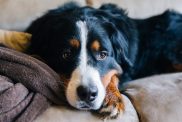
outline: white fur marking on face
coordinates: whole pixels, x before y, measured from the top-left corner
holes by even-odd
[[[87,49],[86,51],[87,39],[88,31],[87,27],[86,22],[79,21],[76,23],[80,30],[81,43],[81,47],[80,60],[80,65],[79,65],[81,73],[84,74],[86,70],[87,62]]]
[[[93,85],[97,87],[98,89],[98,95],[93,104],[94,104],[93,108],[90,109],[99,109],[104,99],[105,95],[105,89],[101,81],[100,75],[98,71],[93,67],[88,65],[87,62],[88,61],[87,54],[87,39],[88,31],[87,26],[85,21],[78,21],[76,24],[80,31],[80,36],[81,48],[79,60],[80,60],[79,63],[78,67],[73,71],[71,78],[66,91],[66,96],[69,103],[73,106],[79,109],[81,109],[81,105],[83,105],[84,101],[80,101],[78,96],[77,95],[77,87],[81,85],[88,87],[91,87],[88,85]]]

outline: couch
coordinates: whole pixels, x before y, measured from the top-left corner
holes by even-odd
[[[125,90],[124,100],[126,107],[126,111],[115,120],[108,120],[106,121],[117,122],[121,121],[124,122],[178,122],[182,122],[182,115],[181,117],[182,109],[182,73],[176,73],[174,74],[168,74],[153,76],[146,78],[137,80],[132,82],[125,85],[126,91]],[[47,10],[55,8],[61,5],[66,2],[71,1],[76,1],[82,5],[86,5],[86,2],[83,0],[35,0],[28,1],[22,0],[0,0],[0,9],[1,7],[0,16],[0,29],[19,31],[24,31],[33,20],[44,14]],[[108,1],[100,0],[92,0],[92,6],[99,7],[103,3],[111,2],[117,4],[125,9],[128,13],[130,17],[137,18],[144,18],[161,13],[167,9],[173,9],[177,11],[182,12],[182,7],[181,0],[163,0],[159,1],[145,0],[106,0]],[[89,112],[75,110],[63,107],[64,106],[52,106],[49,108],[34,121],[37,122],[77,122],[86,122],[84,121],[93,122],[105,121],[107,120],[102,120],[96,117]]]

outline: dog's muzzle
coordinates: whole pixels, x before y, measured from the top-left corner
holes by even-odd
[[[69,103],[69,104],[78,109],[87,110],[96,110],[100,108],[105,97],[105,89],[103,84],[101,80],[99,72],[95,69],[91,67],[87,67],[87,69],[85,73],[82,73],[80,69],[80,68],[75,70],[72,74],[72,76],[68,84],[68,86],[66,90],[66,96]]]

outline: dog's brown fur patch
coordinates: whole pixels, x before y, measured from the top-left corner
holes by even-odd
[[[79,41],[75,39],[71,39],[70,41],[70,45],[75,48],[79,48],[80,44],[80,42]]]
[[[67,88],[68,84],[70,80],[66,75],[61,75],[63,74],[59,75],[60,76],[60,80],[64,82],[63,83],[62,86],[63,84],[65,91]]]
[[[97,40],[93,41],[93,43],[91,45],[91,49],[94,51],[99,51],[100,47],[100,44],[98,40]]]
[[[175,68],[174,69],[178,72],[182,72],[182,64],[176,64],[172,66]]]
[[[105,88],[107,87],[110,82],[113,75],[117,75],[118,74],[117,70],[112,70],[110,71],[103,76],[102,78],[102,82]]]
[[[107,102],[109,106],[115,104],[119,111],[120,110],[124,110],[124,106],[123,102],[122,98],[123,99],[120,92],[119,93],[119,89],[117,87],[119,81],[116,75],[114,75],[111,79],[111,81],[108,85],[107,89],[106,90],[106,97],[105,101]]]
[[[111,78],[111,79],[106,89],[106,93],[105,100],[104,100],[102,108],[101,108],[99,113],[100,113],[102,117],[106,118],[110,117],[108,118],[115,118],[120,114],[118,113],[122,113],[125,109],[124,103],[123,100],[121,93],[120,93],[117,85],[118,85],[119,80],[117,76],[115,75],[114,74]],[[117,110],[115,114],[114,113],[114,116],[112,112],[114,111]]]

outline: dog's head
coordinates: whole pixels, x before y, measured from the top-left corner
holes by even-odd
[[[120,75],[122,72],[122,66],[126,67],[132,64],[132,57],[130,54],[133,49],[129,49],[129,43],[133,43],[134,39],[133,30],[133,26],[129,18],[125,15],[123,10],[119,9],[113,5],[104,5],[100,8],[96,9],[88,7],[80,7],[75,4],[69,4],[54,10],[49,11],[46,15],[38,19],[31,25],[27,31],[32,34],[32,42],[29,48],[29,50],[31,53],[39,55],[51,67],[58,73],[59,73],[60,77],[63,82],[65,90],[65,95],[69,103],[73,106],[79,109],[92,109],[94,110],[99,109],[105,97],[106,92],[105,89],[107,82],[111,79],[112,75]]]

